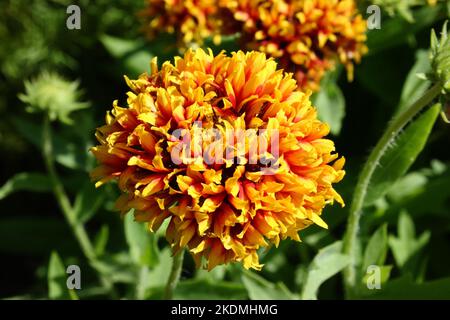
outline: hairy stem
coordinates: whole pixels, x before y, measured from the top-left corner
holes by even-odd
[[[43,156],[46,168],[50,178],[54,195],[63,214],[75,237],[78,242],[83,253],[93,267],[95,268],[95,264],[98,260],[95,250],[84,227],[84,225],[78,222],[76,214],[71,204],[68,196],[56,170],[53,153],[53,148],[51,136],[51,129],[49,117],[47,115],[44,120],[43,135]],[[104,276],[100,275],[100,279],[103,285],[115,296],[114,288],[112,282]]]
[[[165,300],[169,300],[173,298],[173,292],[175,289],[178,283],[181,273],[183,262],[184,250],[180,250],[177,254],[173,256],[172,268],[165,288],[164,297]]]
[[[350,257],[350,263],[344,271],[344,283],[347,295],[351,297],[355,289],[357,272],[356,266],[356,262],[358,254],[357,249],[359,224],[365,199],[370,181],[375,170],[380,160],[386,151],[391,142],[394,141],[404,127],[422,110],[427,106],[439,95],[441,85],[437,84],[432,87],[427,91],[413,104],[399,115],[395,116],[371,153],[361,172],[356,185],[352,201],[343,244],[343,252]]]

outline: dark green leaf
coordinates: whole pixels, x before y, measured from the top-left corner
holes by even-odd
[[[368,190],[365,201],[365,206],[370,205],[388,191],[390,186],[406,173],[424,147],[435,122],[439,114],[440,110],[439,106],[433,106],[421,115],[407,127],[403,133],[394,141],[393,146],[388,149],[382,157],[379,164],[373,174]]]
[[[71,253],[75,254],[79,252],[79,247],[73,238],[70,230],[63,219],[59,220],[43,216],[26,216],[20,212],[16,212],[17,217],[11,218],[2,218],[0,221],[0,252],[10,253],[20,255],[36,255],[36,256],[48,254],[49,250],[54,249],[60,252]],[[60,239],[66,239],[63,241]]]
[[[60,164],[71,169],[80,169],[85,170],[87,167],[87,149],[84,149],[70,139],[64,138],[60,135],[53,134],[52,138],[55,160]],[[16,128],[23,136],[40,150],[42,150],[42,126],[34,124],[34,123],[23,118],[13,118],[13,122]]]
[[[411,23],[405,20],[401,17],[396,17],[385,22],[383,22],[381,30],[370,30],[368,33],[368,38],[367,42],[369,49],[369,54],[374,54],[381,50],[384,50],[391,47],[400,45],[404,43],[414,34],[423,29],[431,26],[435,22],[445,17],[445,13],[440,4],[435,6],[426,6],[414,12],[413,18],[415,22]]]
[[[0,200],[5,198],[12,193],[20,191],[45,192],[48,192],[52,190],[52,185],[49,177],[41,173],[32,173],[24,172],[15,175],[6,182],[0,189]]]
[[[409,277],[403,277],[396,280],[392,280],[383,285],[380,290],[370,290],[372,291],[367,293],[371,295],[365,298],[376,299],[384,299],[388,300],[395,299],[431,299],[435,300],[450,299],[450,278],[444,278],[432,281],[421,283],[416,283]]]
[[[149,73],[150,60],[154,57],[147,48],[145,42],[137,40],[129,40],[112,37],[113,36],[103,35],[100,39],[103,44],[112,56],[120,60],[124,69],[123,71],[130,77],[136,77],[145,72]]]
[[[416,54],[416,62],[410,71],[403,85],[400,102],[396,112],[402,112],[412,101],[417,101],[430,85],[430,82],[423,79],[418,76],[418,74],[424,74],[429,72],[430,68],[430,61],[428,52],[424,50],[419,50]]]

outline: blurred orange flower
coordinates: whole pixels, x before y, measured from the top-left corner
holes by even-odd
[[[309,99],[310,93],[301,92],[291,74],[277,69],[277,63],[260,52],[236,52],[227,57],[223,52],[215,56],[210,52],[189,49],[182,57],[176,57],[174,63],[165,62],[159,71],[156,60],[152,60],[152,74],[142,75],[136,80],[125,79],[130,89],[126,107],[121,107],[115,100],[112,112],[107,114],[106,125],[99,128],[96,134],[99,144],[91,150],[100,164],[91,174],[97,187],[110,180],[116,180],[123,194],[116,203],[123,214],[134,208],[136,220],[146,222],[151,231],[157,230],[165,219],[169,220],[166,237],[175,253],[187,246],[197,264],[211,269],[217,265],[232,262],[241,262],[245,268],[261,269],[257,250],[272,243],[277,247],[281,239],[290,238],[299,241],[298,231],[314,223],[326,228],[326,224],[320,217],[324,207],[335,200],[343,205],[343,201],[332,185],[342,179],[344,160],[334,153],[334,142],[324,138],[329,132],[328,126],[317,119],[316,112]]]
[[[233,13],[235,19],[241,22],[242,35],[249,48],[259,50],[279,59],[280,65],[288,71],[293,71],[301,89],[308,88],[316,92],[319,88],[320,81],[325,72],[332,68],[337,60],[346,66],[350,81],[353,75],[353,63],[359,63],[362,55],[368,51],[364,43],[365,39],[366,23],[358,12],[354,0],[300,0],[296,1],[282,0],[222,0],[224,5]]]
[[[210,37],[214,38],[215,43],[220,42],[220,28],[222,21],[216,17],[220,11],[216,0],[147,0],[147,6],[141,13],[147,23],[145,30],[151,38],[161,32],[175,33],[178,38],[179,44],[182,48],[194,43],[201,45],[204,39]]]

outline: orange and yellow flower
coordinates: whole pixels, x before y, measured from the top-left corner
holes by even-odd
[[[129,89],[126,107],[121,107],[115,100],[112,112],[107,114],[106,124],[97,130],[99,145],[91,149],[100,164],[91,174],[97,186],[114,179],[123,193],[116,203],[123,214],[134,208],[136,220],[146,222],[151,231],[156,231],[165,220],[169,221],[165,236],[175,253],[187,247],[197,264],[212,269],[217,265],[232,262],[241,262],[245,268],[261,269],[257,250],[288,238],[299,241],[298,232],[312,224],[328,227],[321,217],[323,207],[336,201],[343,205],[342,199],[332,186],[342,179],[344,160],[334,153],[334,142],[324,138],[329,132],[328,126],[317,119],[316,110],[310,103],[310,93],[300,91],[292,74],[276,68],[278,63],[259,52],[236,52],[228,56],[222,52],[216,56],[210,51],[188,49],[183,57],[176,57],[173,64],[166,61],[158,71],[156,60],[152,60],[151,75],[143,74],[136,80],[126,79]],[[254,132],[243,139],[237,134],[229,137],[227,132]],[[205,129],[214,129],[221,134],[211,138]],[[186,137],[197,137],[200,126],[200,139],[188,139],[186,144],[180,141]],[[277,136],[277,151],[269,140]],[[262,152],[251,153],[255,143]]]
[[[181,49],[193,44],[202,45],[204,38],[212,37],[217,45],[220,41],[220,36],[236,33],[240,35],[238,41],[242,48],[261,51],[279,60],[281,67],[293,73],[301,88],[315,91],[319,89],[321,79],[328,70],[332,69],[337,61],[346,66],[349,80],[353,78],[353,65],[360,62],[361,58],[367,51],[365,44],[366,23],[358,12],[355,0],[191,0],[187,1],[171,0],[148,0],[148,5],[143,14],[151,19],[146,30],[152,35],[161,31],[176,33],[180,40]]]
[[[213,37],[216,43],[220,41],[220,32],[221,20],[217,18],[219,12],[219,8],[216,0],[147,0],[147,6],[141,13],[147,24],[145,30],[151,38],[161,32],[174,33],[178,38],[179,44],[182,48],[188,46],[192,43],[202,44],[204,40],[209,37]]]
[[[337,60],[346,66],[350,81],[353,75],[353,63],[359,63],[363,54],[367,51],[365,44],[366,23],[358,12],[354,0],[299,0],[295,1],[285,0],[223,0],[223,5],[232,11],[235,19],[241,22],[242,35],[248,45],[252,49],[259,50],[279,59],[281,66],[287,70],[294,72],[299,85],[303,89],[308,88],[316,92],[319,88],[320,81],[326,71],[331,70]]]

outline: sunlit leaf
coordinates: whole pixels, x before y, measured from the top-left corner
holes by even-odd
[[[125,224],[125,234],[127,242],[129,246],[130,254],[136,264],[141,265],[150,266],[154,266],[158,261],[158,251],[155,234],[149,232],[146,227],[146,224],[135,221],[132,213],[130,213],[125,216],[124,222]]]
[[[314,99],[314,105],[317,107],[319,119],[328,124],[332,133],[338,135],[340,131],[342,126],[342,122],[345,115],[345,99],[340,89],[334,80],[330,80],[322,82],[321,89],[317,94]]]
[[[350,261],[349,257],[343,254],[342,253],[342,243],[338,241],[324,248],[315,256],[308,269],[307,277],[303,286],[301,297],[303,299],[317,299],[317,296],[319,288],[323,283],[346,267]]]
[[[268,281],[252,272],[245,272],[242,276],[242,281],[246,289],[251,300],[279,300],[294,299],[298,298],[287,289],[284,284],[280,283],[275,284]]]

